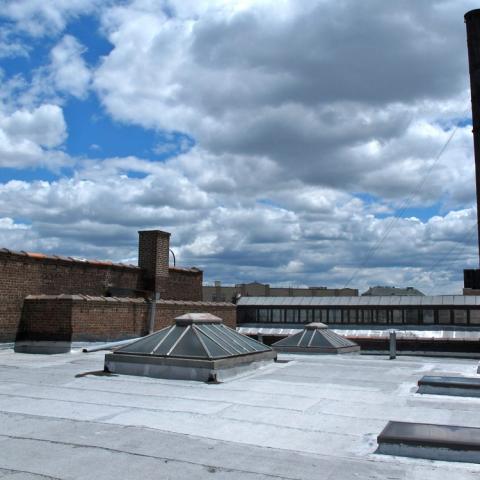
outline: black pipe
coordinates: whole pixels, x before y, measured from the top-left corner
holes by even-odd
[[[471,94],[473,135],[474,143],[475,170],[476,182],[477,212],[477,218],[479,265],[480,263],[480,168],[480,9],[476,9],[468,12],[464,15],[466,26],[469,66]]]

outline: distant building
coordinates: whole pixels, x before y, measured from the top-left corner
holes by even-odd
[[[239,297],[251,296],[260,297],[279,297],[283,296],[290,297],[334,297],[355,296],[359,295],[358,289],[345,288],[337,289],[330,289],[326,287],[308,287],[304,288],[286,287],[272,287],[268,284],[264,284],[257,282],[246,283],[222,286],[220,281],[216,281],[213,286],[203,285],[203,301],[217,302],[234,301]]]
[[[405,288],[400,288],[389,286],[375,286],[369,288],[366,292],[362,293],[362,296],[425,296],[424,293],[413,287],[409,286]]]

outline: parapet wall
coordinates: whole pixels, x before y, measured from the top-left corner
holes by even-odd
[[[50,256],[0,249],[0,342],[14,342],[17,336],[25,298],[29,295],[85,295],[97,297],[104,296],[111,287],[135,290],[147,290],[145,271],[137,266],[107,262],[85,261],[68,257]],[[197,269],[169,268],[161,298],[175,300],[198,301],[202,300],[202,286],[203,272]]]
[[[81,294],[97,296],[104,295],[109,286],[113,286],[131,289],[141,288],[142,270],[132,265],[110,264],[106,262],[87,262],[65,257],[50,257],[22,252],[13,252],[1,248],[0,253],[0,342],[11,342],[15,340],[19,324],[24,300],[27,295],[36,294],[58,295],[63,294]]]
[[[169,273],[166,299],[177,300],[202,301],[202,294],[203,272],[196,269],[188,269],[170,268]]]
[[[67,295],[51,296],[42,295],[38,296],[28,296],[25,300],[17,341],[113,341],[141,336],[148,333],[149,313],[151,306],[147,300],[140,299],[109,297],[97,297],[81,295]],[[225,324],[233,328],[236,326],[236,306],[230,303],[197,302],[164,300],[159,300],[156,304],[155,331],[171,324],[176,316],[192,312],[210,313],[223,319]]]

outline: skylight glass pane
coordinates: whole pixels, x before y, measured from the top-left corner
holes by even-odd
[[[215,359],[218,358],[228,357],[232,355],[229,353],[211,339],[200,330],[198,330],[198,334],[201,338],[209,352],[211,358]]]
[[[185,326],[185,327],[174,326],[170,333],[164,340],[155,350],[153,353],[155,355],[167,355],[167,354],[171,348],[179,338],[182,333],[189,327]]]
[[[221,329],[224,336],[238,348],[243,352],[246,353],[256,350],[252,343],[255,341],[250,342],[248,338],[241,335],[236,332],[230,331],[228,328],[224,327]]]
[[[276,342],[275,345],[284,346],[296,346],[298,343],[300,339],[303,334],[303,330],[293,335],[280,340],[281,341]]]
[[[327,347],[331,346],[330,342],[328,341],[327,340],[323,334],[317,331],[316,331],[312,341],[311,340],[310,347]]]
[[[157,345],[168,333],[172,327],[167,327],[167,328],[143,338],[125,346],[115,350],[116,352],[127,353],[151,353]]]
[[[306,347],[310,341],[315,332],[315,330],[306,330],[304,335],[303,336],[300,341],[299,346]]]
[[[208,359],[208,355],[203,346],[198,338],[191,327],[175,347],[170,354],[170,356],[175,357],[186,357],[201,358]]]
[[[203,324],[205,325],[199,325],[198,327],[204,334],[208,336],[214,341],[220,344],[221,347],[226,350],[229,354],[234,355],[240,354],[243,352],[238,347],[232,346],[228,340],[229,339],[225,340],[222,335],[219,335],[215,325]]]

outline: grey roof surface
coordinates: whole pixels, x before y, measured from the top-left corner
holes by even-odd
[[[269,347],[253,339],[243,335],[222,324],[219,318],[209,314],[187,314],[177,318],[175,324],[115,350],[113,355],[137,355],[176,358],[188,358],[206,360],[220,359],[248,355],[254,353],[272,351]]]
[[[267,307],[327,307],[372,307],[383,306],[412,307],[417,306],[421,307],[432,306],[480,306],[480,296],[446,295],[439,295],[437,296],[393,296],[329,297],[249,297],[247,296],[241,297],[237,303],[238,306]]]
[[[414,394],[415,384],[422,375],[476,376],[477,361],[407,357],[388,360],[386,356],[336,356],[282,355],[289,363],[277,363],[231,382],[215,385],[196,382],[103,374],[103,352],[87,354],[33,355],[15,353],[11,350],[0,350],[0,478],[25,479],[112,480],[146,478],[212,480],[299,480],[303,479],[354,480],[479,480],[480,465],[397,457],[375,454],[377,436],[390,420],[480,427],[479,399]]]

